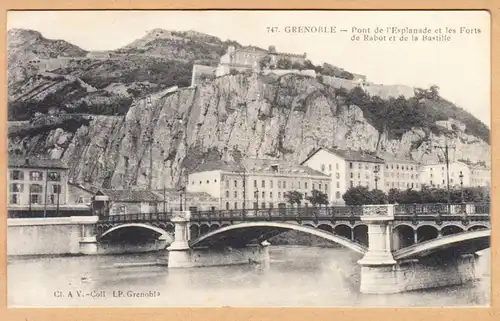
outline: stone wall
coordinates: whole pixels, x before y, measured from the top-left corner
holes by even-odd
[[[82,237],[86,236],[84,225],[94,225],[98,217],[88,216],[86,217],[45,218],[13,219],[7,219],[7,255],[47,255],[76,254],[80,254],[80,241]]]

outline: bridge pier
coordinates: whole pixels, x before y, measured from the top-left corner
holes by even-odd
[[[96,235],[96,224],[88,225],[81,225],[81,236],[79,244],[80,254],[89,255],[98,254],[98,243]]]
[[[269,242],[264,242],[261,244],[254,244],[239,248],[232,248],[228,247],[222,248],[191,248],[189,245],[189,229],[188,225],[190,218],[190,211],[178,212],[171,220],[175,225],[174,242],[167,248],[168,252],[168,268],[184,268],[231,265],[266,262],[269,262]]]
[[[361,220],[367,223],[368,229],[368,251],[361,260],[357,261],[361,266],[361,275],[360,292],[365,293],[382,294],[399,292],[396,271],[396,262],[393,257],[391,244],[392,238],[392,231],[390,223],[394,218],[394,205],[375,205],[373,206],[364,206]]]

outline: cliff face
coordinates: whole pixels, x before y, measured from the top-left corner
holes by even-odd
[[[11,135],[9,142],[9,151],[25,151],[31,155],[40,155],[62,158],[70,167],[71,180],[118,188],[132,186],[149,186],[153,188],[173,187],[185,180],[185,173],[204,160],[224,157],[237,158],[242,156],[264,158],[279,158],[300,162],[314,149],[320,146],[359,149],[370,151],[385,151],[399,157],[409,157],[417,161],[442,160],[442,152],[431,149],[432,145],[443,144],[446,140],[457,148],[449,153],[452,160],[465,159],[475,162],[483,161],[489,165],[490,149],[487,143],[466,133],[459,128],[445,135],[436,135],[427,129],[415,128],[398,137],[379,131],[366,120],[361,109],[353,105],[346,105],[332,87],[321,84],[314,78],[291,75],[275,78],[254,74],[250,76],[241,74],[222,77],[194,88],[186,88],[161,96],[152,97],[151,104],[145,100],[134,102],[126,116],[95,116],[86,124],[68,129],[53,129],[30,135]]]

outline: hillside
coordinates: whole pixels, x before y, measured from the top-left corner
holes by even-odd
[[[89,120],[75,120],[71,126],[67,126],[68,120],[59,120],[61,127],[52,123],[39,125],[36,130],[9,131],[9,151],[60,158],[70,166],[70,176],[72,180],[114,187],[145,186],[149,185],[148,177],[152,177],[151,186],[155,188],[172,187],[180,184],[186,173],[208,158],[235,157],[279,158],[299,162],[318,146],[346,148],[386,152],[397,157],[404,157],[424,162],[438,161],[441,156],[430,148],[434,144],[443,144],[446,139],[456,146],[453,157],[457,159],[466,159],[474,163],[491,161],[489,144],[459,128],[451,132],[438,128],[433,131],[418,126],[402,129],[395,135],[391,130],[398,129],[391,119],[385,119],[388,130],[379,130],[362,108],[346,100],[342,91],[323,84],[315,78],[295,75],[276,77],[253,74],[226,75],[194,88],[188,88],[152,97],[150,104],[145,100],[136,100],[128,110],[125,117],[109,116],[94,116]],[[407,117],[401,109],[401,117]]]

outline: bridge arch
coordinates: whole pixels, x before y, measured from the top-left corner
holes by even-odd
[[[353,231],[353,237],[354,237],[353,241],[358,242],[366,246],[368,246],[369,242],[368,237],[368,226],[365,224],[358,224],[354,226]]]
[[[199,227],[199,234],[200,236],[205,234],[209,232],[210,228],[208,224],[201,224]]]
[[[99,235],[98,239],[101,240],[105,239],[108,236],[112,234],[117,231],[129,228],[137,228],[150,230],[152,232],[156,233],[156,237],[167,236],[170,234],[165,230],[161,228],[147,224],[139,223],[126,223],[128,224],[123,224],[111,227],[111,228],[107,230],[103,233]]]
[[[404,224],[399,224],[394,227],[392,232],[393,242],[393,247],[395,250],[403,248],[415,244],[415,237],[416,231],[412,225],[402,223]]]
[[[466,230],[462,227],[455,224],[450,224],[443,226],[440,230],[441,235],[444,236],[461,233],[465,231]]]
[[[467,228],[467,231],[475,231],[479,230],[488,229],[488,227],[482,224],[475,224]]]
[[[435,226],[431,225],[421,225],[416,228],[417,239],[417,243],[425,241],[427,241],[438,238],[439,234],[439,230]]]
[[[339,224],[335,226],[334,230],[334,234],[335,234],[348,239],[353,240],[352,227],[347,224]]]
[[[289,230],[293,230],[306,233],[320,237],[341,245],[361,254],[368,252],[366,247],[341,236],[329,233],[317,228],[302,225],[279,222],[247,222],[232,225],[215,230],[203,235],[196,239],[190,241],[190,246],[195,247],[222,246],[241,247],[255,242],[260,243],[276,235],[280,234]]]
[[[485,249],[490,247],[490,238],[491,230],[488,229],[444,236],[437,239],[433,239],[404,248],[398,250],[392,253],[395,260],[399,260],[415,258],[420,258],[437,254],[442,253],[449,256],[456,257],[463,254],[471,254]]]
[[[326,224],[322,223],[317,226],[317,228],[322,230],[333,234],[334,229],[333,228],[330,224]]]

